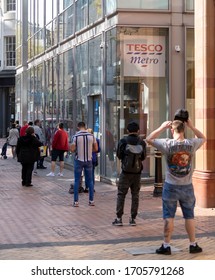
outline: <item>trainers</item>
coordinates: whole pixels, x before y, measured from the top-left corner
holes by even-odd
[[[85,188],[83,192],[86,193],[90,192],[89,191],[88,188]]]
[[[56,175],[62,177],[64,176],[62,172],[61,174],[60,172]]]
[[[56,175],[52,172],[51,172],[46,175],[46,176],[50,177],[54,177]]]
[[[191,253],[198,253],[202,252],[202,248],[198,246],[197,242],[196,245],[197,246],[191,245],[190,244],[189,251]]]
[[[71,194],[74,194],[74,188],[72,187],[71,186],[68,192]]]
[[[112,223],[112,225],[117,226],[122,226],[123,225],[122,220],[121,218],[116,218]]]
[[[169,246],[166,248],[165,249],[162,243],[162,246],[158,249],[156,249],[156,253],[159,254],[167,255],[171,255],[171,247]]]
[[[89,201],[89,206],[95,206],[95,205],[94,201]]]
[[[79,203],[80,202],[76,201],[73,203],[73,207],[79,207]]]
[[[134,226],[136,226],[136,223],[134,218],[130,218],[129,221],[129,225]]]
[[[83,187],[79,187],[79,188],[78,192],[81,193],[85,192],[84,191],[84,188]]]

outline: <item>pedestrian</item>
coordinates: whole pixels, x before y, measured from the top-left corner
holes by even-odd
[[[32,181],[32,173],[34,166],[35,160],[36,162],[39,156],[39,147],[43,145],[42,144],[37,138],[34,132],[34,128],[29,126],[26,130],[26,135],[19,138],[17,144],[16,150],[18,159],[18,162],[20,162],[22,166],[21,176],[22,180],[22,186],[30,187],[33,186]]]
[[[43,131],[41,127],[41,123],[39,119],[36,119],[34,122],[34,127],[33,125],[35,133],[35,134],[38,138],[43,144],[44,146],[45,141],[45,137]],[[38,159],[37,164],[37,169],[45,169],[48,167],[44,166],[44,158],[46,157],[42,156]]]
[[[47,147],[47,151],[48,151],[50,156],[51,156],[51,152],[52,140],[52,133],[51,124],[48,122],[45,128],[45,144]]]
[[[153,146],[160,151],[165,156],[166,164],[165,180],[162,193],[164,228],[164,240],[160,248],[156,250],[157,254],[171,255],[171,248],[170,243],[174,225],[174,219],[177,207],[177,202],[179,202],[185,221],[185,228],[188,234],[190,243],[189,248],[189,253],[198,253],[202,252],[202,248],[200,248],[196,242],[195,235],[195,230],[194,209],[196,200],[192,183],[193,163],[193,159],[196,151],[205,143],[206,139],[202,132],[195,128],[190,119],[186,121],[177,120],[171,121],[166,121],[163,123],[146,138],[147,143]],[[167,129],[171,129],[173,139],[168,138],[162,139],[158,139],[161,133]],[[188,139],[185,138],[185,127],[189,127],[196,137]]]
[[[55,176],[55,170],[56,162],[57,158],[59,158],[60,166],[60,172],[56,175],[61,176],[63,176],[64,162],[64,153],[68,151],[69,146],[68,139],[68,135],[66,131],[64,129],[64,125],[63,123],[59,123],[58,128],[54,135],[52,144],[51,161],[51,172],[46,175],[47,176],[51,176],[51,177]]]
[[[75,152],[74,165],[74,201],[73,206],[78,208],[79,204],[78,195],[78,191],[82,173],[82,170],[84,170],[86,184],[88,189],[89,189],[89,204],[90,206],[94,206],[94,188],[92,174],[92,152],[94,152],[98,151],[98,146],[96,140],[96,139],[93,134],[89,133],[86,129],[85,123],[83,122],[79,122],[77,128],[78,128],[78,132],[73,136],[71,147],[71,152]]]
[[[20,136],[25,136],[26,129],[29,127],[27,126],[29,126],[27,121],[25,119],[23,122],[23,125],[20,129]]]
[[[16,120],[15,123],[17,130],[18,128],[18,130],[20,134],[21,125],[19,124],[19,120]]]
[[[8,141],[8,145],[11,146],[13,159],[17,158],[16,157],[16,149],[17,143],[19,136],[19,131],[16,127],[16,124],[14,123],[13,122],[12,127],[9,131],[9,135],[7,139]]]
[[[92,176],[93,180],[94,190],[95,192],[95,169],[97,165],[98,167],[98,154],[100,151],[100,142],[98,138],[96,138],[97,143],[98,147],[98,150],[96,152],[92,152]],[[89,191],[86,184],[86,179],[85,181],[85,187],[84,192],[86,193],[90,192]],[[94,134],[93,130],[92,128],[88,128],[87,130],[89,133]]]
[[[141,174],[143,167],[142,162],[146,156],[146,144],[144,140],[139,137],[139,124],[135,122],[130,122],[127,126],[128,135],[119,140],[117,147],[117,156],[121,161],[121,172],[119,177],[117,198],[116,213],[116,219],[112,223],[112,225],[117,226],[123,226],[122,217],[124,213],[124,209],[125,199],[129,189],[130,189],[131,193],[131,215],[129,219],[129,223],[131,226],[135,226],[136,222],[135,220],[138,213],[139,201],[140,184],[141,178]]]
[[[105,133],[106,149],[106,154],[107,154],[111,169],[111,173],[110,176],[112,177],[116,177],[117,173],[115,170],[115,163],[114,158],[115,144],[114,137],[110,129],[109,130],[109,126],[107,123]]]

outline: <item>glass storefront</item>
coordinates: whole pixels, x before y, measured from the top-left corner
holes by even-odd
[[[170,105],[171,100],[169,92],[170,82],[169,63],[170,51],[169,27],[123,26],[111,25],[98,24],[95,28],[83,30],[89,23],[93,24],[104,16],[102,8],[106,9],[106,14],[111,14],[118,5],[131,5],[124,1],[106,1],[106,6],[102,7],[102,1],[79,1],[64,1],[62,5],[56,6],[53,0],[47,1],[45,7],[50,3],[53,7],[54,16],[44,19],[44,23],[38,23],[37,12],[38,7],[42,8],[39,0],[30,0],[28,8],[29,12],[28,17],[29,24],[28,43],[27,97],[26,107],[28,121],[38,119],[43,120],[44,131],[50,129],[53,134],[59,121],[63,121],[71,143],[73,135],[76,131],[77,122],[83,121],[94,130],[95,136],[100,139],[101,150],[100,157],[100,162],[97,172],[102,177],[115,180],[120,171],[120,164],[116,157],[116,148],[119,139],[127,134],[126,128],[129,121],[137,121],[140,126],[140,134],[144,139],[148,133],[156,128],[164,121],[169,119]],[[187,97],[186,107],[192,112],[194,105],[194,37],[192,28],[187,28],[185,37],[186,45]],[[144,163],[143,178],[149,178],[154,176],[154,149],[148,147],[148,156]],[[16,98],[17,120],[21,115],[22,83],[23,83],[21,70],[17,75],[17,91]],[[169,10],[169,1],[151,1],[147,9],[164,10]],[[72,157],[68,156],[66,161],[72,165]],[[143,4],[150,1],[141,1],[141,9],[146,9]],[[33,26],[34,15],[38,29]],[[82,29],[80,33],[74,35],[74,31]],[[32,8],[37,4],[37,10]]]

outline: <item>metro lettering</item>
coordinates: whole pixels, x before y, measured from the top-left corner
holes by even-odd
[[[158,64],[159,60],[156,58],[151,58],[147,57],[147,58],[138,57],[134,57],[132,56],[130,60],[131,63],[136,64],[143,64],[141,65],[150,64]]]

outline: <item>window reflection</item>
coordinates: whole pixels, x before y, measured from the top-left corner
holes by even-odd
[[[117,3],[117,8],[131,8],[136,9],[134,8],[149,10],[168,10],[169,8],[169,0],[147,0],[141,1],[137,0],[129,1],[122,0],[118,0]]]

